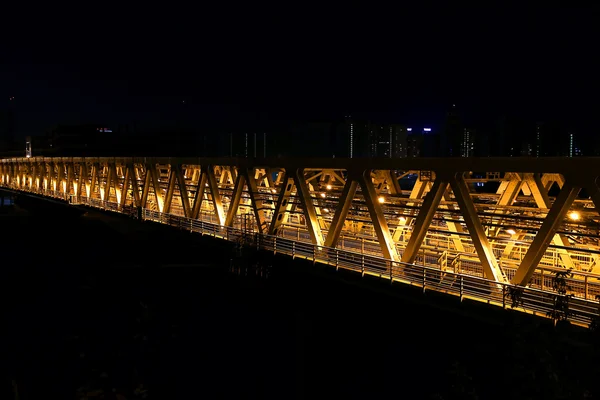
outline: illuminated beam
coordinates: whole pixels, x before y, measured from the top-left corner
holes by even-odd
[[[499,282],[505,282],[506,280],[497,261],[480,220],[477,214],[477,211],[471,197],[467,184],[462,176],[456,176],[450,180],[450,185],[452,189],[463,216],[464,220],[482,266],[486,278]]]
[[[294,174],[293,177],[297,190],[298,196],[301,202],[303,209],[307,227],[312,243],[321,246],[323,245],[323,236],[321,230],[320,224],[310,192],[305,178],[303,169],[297,169]]]
[[[438,177],[434,182],[432,189],[427,193],[416,218],[414,226],[405,250],[402,257],[401,261],[405,263],[414,263],[420,248],[439,205],[445,191],[448,186],[448,181]]]
[[[230,200],[229,208],[227,214],[225,225],[230,227],[233,226],[234,220],[237,215],[239,206],[243,192],[244,187],[246,183],[245,175],[240,173],[237,176],[235,180],[234,186]]]
[[[67,168],[66,189],[66,194],[69,195],[71,191],[71,187],[74,180],[74,166],[72,162],[67,163]]]
[[[278,235],[280,226],[286,223],[289,216],[289,212],[291,208],[291,202],[289,201],[294,185],[294,178],[286,173],[285,177],[281,179],[281,184],[278,197],[273,215],[269,228],[268,235]]]
[[[504,189],[501,193],[500,197],[497,202],[497,205],[502,206],[509,206],[513,204],[519,193],[521,189],[523,183],[518,174],[510,174],[512,178],[506,184]]]
[[[90,192],[89,197],[93,199],[94,196],[96,185],[100,185],[97,183],[98,179],[98,174],[99,164],[97,163],[93,163],[92,166],[92,175],[90,185]]]
[[[141,205],[142,208],[146,208],[148,203],[149,191],[149,190],[151,183],[151,175],[149,171],[149,167],[147,164],[144,168],[145,175],[144,176],[144,184],[142,192]]]
[[[125,208],[129,190],[129,185],[131,177],[131,173],[132,173],[129,167],[130,166],[125,166],[124,176],[123,183],[121,190],[120,201],[120,206]]]
[[[344,187],[340,196],[338,205],[337,205],[335,213],[329,228],[325,242],[325,247],[336,247],[343,228],[345,220],[351,205],[357,189],[358,182],[353,179],[349,176],[345,183]]]
[[[587,183],[586,187],[594,204],[597,213],[600,215],[600,188],[598,187],[597,180],[591,180]]]
[[[170,165],[170,168],[168,176],[168,183],[167,190],[164,203],[164,212],[168,214],[171,210],[171,206],[174,192],[176,183],[176,176],[175,172],[174,165]]]
[[[257,224],[258,230],[261,233],[265,233],[267,230],[265,212],[263,208],[263,201],[259,198],[259,194],[257,186],[256,181],[252,172],[252,168],[243,168],[240,173],[245,175],[246,184],[248,189],[248,193],[250,198],[252,207]]]
[[[533,174],[529,173],[525,175],[525,181],[529,187],[536,203],[537,207],[544,209],[551,209],[551,203],[539,174]],[[570,256],[565,249],[557,248],[557,251],[566,269],[570,269],[575,267],[573,262]],[[569,247],[570,245],[568,238],[561,234],[556,234],[552,239],[553,245]]]
[[[503,207],[512,205],[516,199],[521,190],[521,188],[524,183],[518,173],[509,173],[505,175],[505,180],[501,181],[500,186],[496,193],[500,195],[496,203],[497,206]],[[489,227],[489,232],[490,236],[496,236],[502,232],[502,227]],[[495,209],[492,214],[504,215],[507,213],[504,209]]]
[[[64,165],[61,160],[60,162],[56,163],[56,167],[58,170],[57,174],[57,178],[55,184],[56,187],[52,190],[57,190],[56,188],[57,186],[59,192],[63,193],[62,186],[62,181],[64,177]]]
[[[191,217],[191,210],[187,188],[184,175],[181,168],[180,164],[175,164],[174,167],[175,171],[175,175],[177,179],[181,202],[185,217]]]
[[[381,172],[388,185],[388,189],[390,193],[394,195],[401,194],[402,192],[400,185],[397,178],[395,178],[395,174],[393,171],[389,170],[383,170]]]
[[[421,181],[420,177],[417,178],[409,196],[410,199],[419,200],[423,198],[426,188],[429,182]],[[395,229],[393,237],[395,241],[399,241],[403,232],[412,224],[413,218],[411,217],[404,217],[404,219],[400,221],[396,229]],[[410,202],[405,205],[408,207],[414,207],[416,203]],[[408,212],[412,215],[415,215],[418,211],[413,209]]]
[[[85,162],[81,162],[79,168],[78,185],[77,200],[79,200],[81,196],[82,192],[85,193],[85,197],[89,197],[87,195],[87,191],[88,183],[87,185],[88,177],[88,171],[87,166]]]
[[[550,243],[566,216],[573,201],[577,198],[580,188],[572,185],[568,182],[566,182],[556,199],[544,221],[516,272],[512,280],[513,284],[524,286],[528,284],[538,264]]]
[[[209,165],[206,172],[210,191],[216,218],[219,225],[223,226],[225,222],[225,218],[223,206],[221,196],[218,187],[214,172],[214,167],[211,165]]]
[[[381,249],[384,256],[386,258],[393,261],[398,261],[399,259],[395,245],[391,234],[381,205],[378,200],[377,194],[371,178],[371,171],[367,170],[357,178],[361,187],[363,196],[370,214],[374,229],[378,238]]]
[[[199,170],[197,179],[198,179],[196,190],[194,197],[192,211],[192,217],[190,218],[197,219],[199,218],[202,203],[204,196],[205,189],[207,184],[208,177],[206,171],[206,167],[201,167]]]
[[[131,163],[128,165],[128,169],[130,172],[131,184],[133,195],[134,201],[136,206],[139,207],[141,206],[141,201],[139,188],[138,181],[138,167],[135,164]],[[139,167],[140,171],[142,167]]]
[[[146,170],[147,177],[149,178],[149,185],[148,186],[152,185],[154,192],[155,198],[157,203],[157,207],[159,212],[163,212],[164,206],[164,199],[162,193],[162,191],[158,177],[158,172],[156,169],[156,164],[148,164]]]
[[[112,186],[114,190],[116,201],[119,204],[121,204],[121,199],[122,195],[121,188],[121,180],[120,176],[117,171],[116,161],[108,163],[108,165],[112,178]],[[108,195],[107,199],[110,200],[110,185],[109,188]]]
[[[465,252],[465,250],[460,236],[456,234],[450,234],[451,240],[452,240],[457,251],[463,253]],[[452,220],[447,220],[446,223],[449,231],[453,233],[462,233],[463,231],[462,226],[458,223]],[[451,200],[449,190],[448,188],[444,193],[443,198],[444,201],[450,202]],[[449,210],[455,210],[455,205],[448,205],[446,206],[441,206],[441,208],[445,208]]]

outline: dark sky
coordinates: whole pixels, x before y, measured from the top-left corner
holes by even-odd
[[[224,9],[194,8],[163,9],[135,8],[72,9],[59,16],[55,10],[39,10],[34,17],[25,10],[16,11],[7,28],[0,51],[0,108],[9,107],[9,96],[16,96],[12,105],[18,112],[19,134],[39,132],[54,124],[88,122],[114,124],[137,122],[143,126],[168,126],[177,120],[193,126],[227,124],[244,126],[270,119],[331,119],[347,112],[373,114],[400,122],[438,125],[448,104],[458,103],[468,119],[488,121],[504,113],[536,119],[557,118],[586,130],[598,123],[595,119],[600,106],[597,52],[599,35],[597,8],[554,7],[530,8],[466,8],[380,9],[376,10],[303,8],[298,4],[279,8],[245,9],[227,3]]]

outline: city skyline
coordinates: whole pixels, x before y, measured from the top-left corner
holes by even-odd
[[[508,7],[485,11],[455,6],[426,12],[410,8],[394,24],[366,24],[360,31],[320,18],[291,17],[272,22],[266,14],[262,18],[217,18],[199,26],[178,13],[176,18],[161,18],[156,26],[152,10],[143,10],[145,22],[140,22],[138,11],[124,7],[121,17],[96,16],[85,21],[34,21],[47,34],[36,42],[17,35],[5,45],[0,66],[0,110],[16,109],[15,135],[22,141],[26,135],[42,134],[58,124],[96,124],[109,126],[123,134],[136,130],[157,134],[167,131],[189,130],[212,135],[269,130],[284,142],[290,131],[274,129],[291,121],[305,123],[334,121],[348,114],[368,120],[441,130],[448,107],[457,103],[465,125],[480,132],[492,131],[502,116],[534,122],[556,122],[584,137],[595,137],[600,87],[596,73],[597,63],[592,51],[597,33],[593,9],[557,7]],[[87,41],[81,47],[70,39],[75,31]],[[109,29],[105,22],[122,23],[119,29]],[[130,14],[136,16],[135,23],[125,22]],[[311,21],[311,29],[302,29],[306,21]]]

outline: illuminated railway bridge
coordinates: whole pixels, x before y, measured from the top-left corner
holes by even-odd
[[[251,236],[257,247],[367,274],[450,294],[543,315],[555,307],[557,295],[552,287],[557,271],[573,270],[568,281],[572,322],[586,324],[598,311],[596,297],[600,292],[600,193],[596,182],[600,172],[600,158],[584,158],[392,159],[263,159],[203,158],[33,158],[1,159],[1,185],[7,188],[124,213],[134,212],[140,218],[164,223],[230,240]]]

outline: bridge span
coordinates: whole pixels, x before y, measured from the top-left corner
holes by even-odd
[[[544,316],[556,310],[561,298],[568,297],[568,311],[561,315],[577,324],[586,325],[599,314],[597,298],[600,294],[600,194],[597,182],[600,171],[600,158],[376,159],[264,159],[232,158],[31,158],[0,159],[1,187],[126,214],[231,241],[251,239],[252,245],[263,249],[380,277],[396,282],[419,286],[425,291],[432,290]],[[556,293],[557,273],[571,271],[566,279],[567,294]]]

